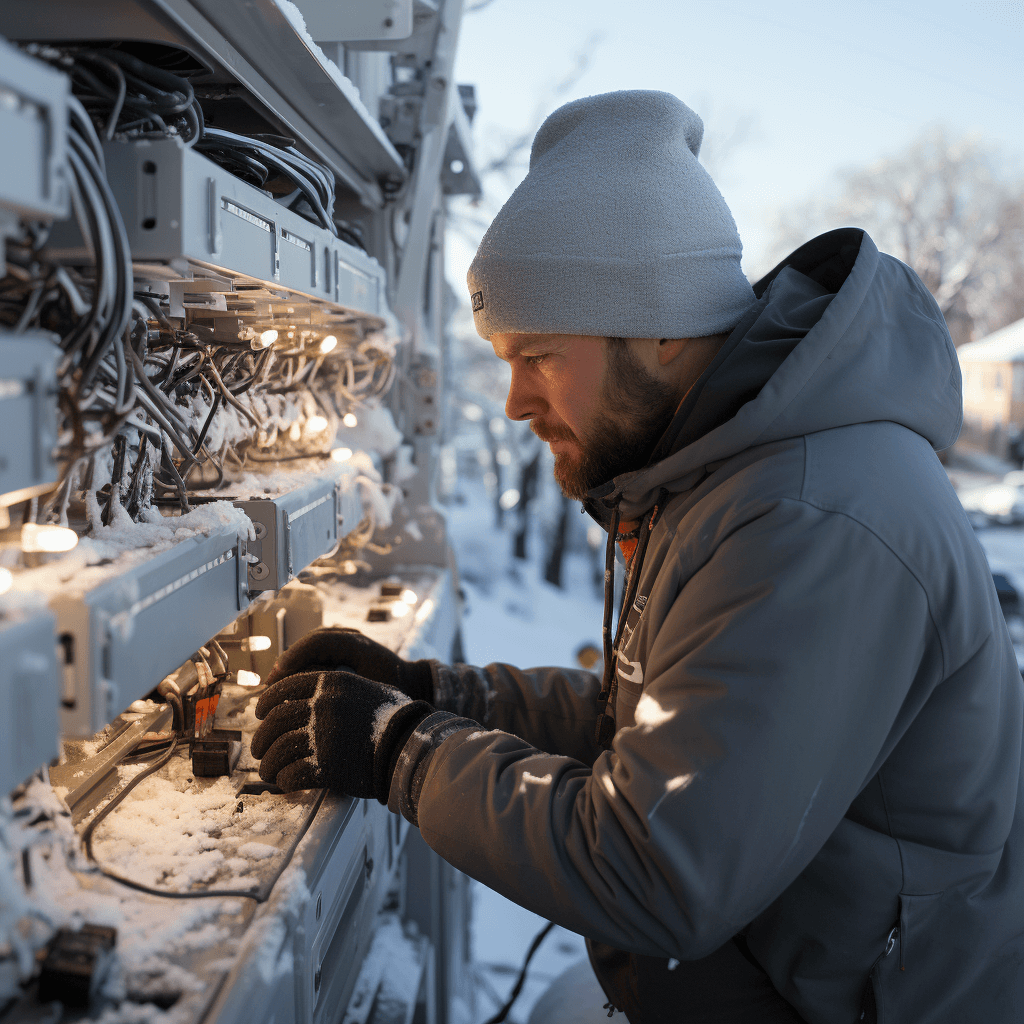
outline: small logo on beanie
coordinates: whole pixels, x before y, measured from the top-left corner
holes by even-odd
[[[471,295],[472,310],[475,312],[482,310],[484,306],[483,291],[477,291]]]

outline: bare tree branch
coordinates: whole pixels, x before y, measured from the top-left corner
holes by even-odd
[[[705,132],[699,160],[716,181],[725,176],[727,166],[738,151],[758,135],[759,118],[751,112],[739,112],[722,106],[721,102],[706,92],[693,97],[690,106],[698,112],[705,124]]]
[[[1012,286],[1024,276],[1024,181],[1015,185],[994,173],[995,154],[973,139],[951,140],[942,129],[934,129],[918,139],[899,154],[844,176],[841,194],[835,203],[809,203],[781,217],[778,242],[789,247],[822,230],[848,223],[866,228],[882,250],[892,253],[915,270],[935,298],[958,344],[1011,322],[1022,302],[1012,296]]]
[[[514,137],[480,169],[481,178],[496,173],[503,173],[521,165],[523,153],[527,152],[538,129],[555,101],[570,92],[590,68],[594,54],[604,38],[604,33],[594,32],[578,49],[568,70],[538,101],[528,128]],[[479,0],[488,4],[494,0]]]

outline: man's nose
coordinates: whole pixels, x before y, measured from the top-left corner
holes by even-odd
[[[528,385],[522,374],[513,369],[510,387],[505,407],[506,416],[513,420],[527,420],[543,414],[547,409],[547,404],[539,393]]]

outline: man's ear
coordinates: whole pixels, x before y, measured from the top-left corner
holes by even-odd
[[[675,339],[669,339],[661,338],[658,343],[658,359],[660,365],[665,366],[674,360],[683,351],[687,344],[691,339],[687,338]]]

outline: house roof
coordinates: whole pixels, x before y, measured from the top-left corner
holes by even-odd
[[[1024,361],[1024,319],[1021,319],[981,339],[961,346],[956,351],[961,362],[1013,362]]]

